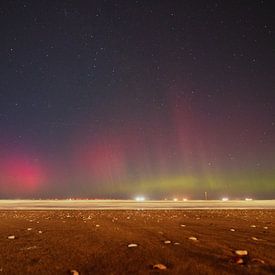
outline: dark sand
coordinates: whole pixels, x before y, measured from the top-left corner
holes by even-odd
[[[48,210],[42,211],[16,210],[0,211],[0,274],[70,274],[70,270],[75,269],[81,274],[275,274],[275,210],[215,210],[210,210]],[[248,250],[248,256],[243,258],[245,264],[237,264],[234,254],[235,249]],[[152,265],[161,263],[167,266],[167,270],[154,270]],[[130,243],[138,244],[138,247],[128,248]],[[7,239],[9,235],[15,235],[15,240]],[[198,241],[188,240],[192,236],[196,237]],[[168,239],[171,244],[164,244]]]

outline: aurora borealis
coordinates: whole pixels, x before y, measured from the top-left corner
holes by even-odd
[[[0,198],[131,198],[139,193],[151,198],[170,198],[174,196],[194,198],[202,198],[206,190],[210,198],[224,196],[242,198],[247,196],[259,198],[275,198],[275,109],[274,20],[271,1],[238,2],[226,1],[115,1],[5,1],[0,4],[1,32],[0,61]]]

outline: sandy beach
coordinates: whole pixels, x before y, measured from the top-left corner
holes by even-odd
[[[242,209],[234,210],[213,209],[209,210],[186,210],[4,210],[0,211],[0,274],[75,274],[114,274],[259,274],[271,274],[275,272],[275,236],[274,232],[275,210],[246,210]],[[235,253],[239,250],[246,251],[247,255],[239,256]]]

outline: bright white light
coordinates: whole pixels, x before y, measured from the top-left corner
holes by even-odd
[[[250,198],[245,198],[245,201],[252,201],[254,199]]]
[[[179,200],[176,198],[173,199],[174,203],[175,202]]]
[[[141,196],[138,196],[134,199],[139,202],[145,201],[145,197]]]
[[[188,199],[187,198],[183,198],[183,201],[187,201]]]
[[[222,200],[223,201],[227,201],[230,200],[226,197],[223,197]]]

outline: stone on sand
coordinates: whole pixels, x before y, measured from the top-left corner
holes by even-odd
[[[198,241],[198,239],[196,237],[192,236],[187,239],[194,241]]]
[[[238,256],[235,260],[236,263],[239,264],[244,264],[244,262],[243,258],[239,257]]]
[[[159,264],[155,264],[153,267],[153,269],[166,270],[167,268],[164,264],[158,263]]]
[[[129,249],[130,248],[137,247],[138,245],[134,243],[130,243],[132,244],[128,244]]]
[[[255,258],[254,257],[251,261],[254,263],[266,264],[265,263],[265,261],[261,259]]]
[[[247,256],[248,255],[248,251],[246,250],[235,250],[235,254],[239,256]]]
[[[70,270],[70,274],[75,275],[79,275],[79,272],[76,270]]]

